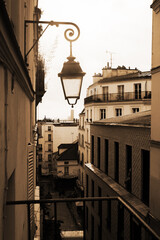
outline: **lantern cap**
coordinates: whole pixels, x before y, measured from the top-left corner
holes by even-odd
[[[64,77],[71,77],[69,78],[76,77],[83,77],[85,74],[82,70],[80,66],[79,62],[77,62],[75,61],[75,57],[71,56],[70,55],[67,59],[69,60],[66,62],[64,62],[62,70],[58,75],[58,76],[63,78]]]

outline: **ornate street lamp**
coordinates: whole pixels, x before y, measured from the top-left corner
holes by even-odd
[[[49,26],[53,26],[66,25],[72,25],[76,28],[78,32],[77,37],[73,38],[74,36],[74,30],[70,28],[66,30],[65,29],[64,35],[66,40],[70,42],[70,55],[67,59],[69,60],[63,64],[63,66],[62,70],[58,75],[61,79],[62,86],[65,98],[72,107],[77,103],[77,101],[80,97],[81,89],[83,78],[85,74],[82,70],[79,63],[75,61],[75,57],[72,56],[72,42],[77,40],[78,39],[80,35],[80,31],[79,27],[75,24],[71,22],[65,22],[45,21],[38,21],[26,20],[25,23],[25,36],[24,53],[26,65],[27,65],[27,57],[30,52],[34,47],[36,45],[40,38]],[[44,24],[48,24],[47,26],[39,37],[35,42],[28,52],[26,54],[26,32],[27,24],[30,24],[28,23]]]
[[[70,55],[67,59],[69,60],[63,64],[63,66],[62,70],[58,75],[61,79],[62,86],[65,98],[68,102],[68,104],[72,105],[72,108],[77,102],[77,101],[80,97],[81,89],[83,78],[83,77],[85,74],[82,70],[79,63],[75,61],[75,57],[72,56],[72,42],[78,39],[79,35],[80,35],[80,31],[78,27],[77,25],[76,27],[78,31],[78,36],[74,39],[69,39],[67,36],[67,32],[70,31],[69,35],[70,37],[74,35],[74,31],[71,29],[67,29],[64,34],[67,41],[68,40],[70,43]]]

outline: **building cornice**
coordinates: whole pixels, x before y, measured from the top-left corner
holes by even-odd
[[[1,22],[2,20],[4,29],[1,29],[0,34],[0,63],[10,70],[11,74],[14,74],[15,78],[19,83],[19,84],[25,92],[29,98],[33,101],[35,92],[32,85],[30,77],[23,58],[17,41],[14,32],[9,18],[3,1],[1,1],[0,4],[0,16],[1,16],[0,20]]]
[[[105,126],[109,127],[107,126],[112,127],[125,127],[130,128],[128,127],[133,128],[146,128],[150,129],[151,127],[147,125],[142,125],[134,124],[130,124],[116,123],[105,123],[95,122],[92,124],[90,125],[97,126]]]
[[[159,11],[160,13],[160,0],[155,0],[150,7],[154,10],[152,11],[155,11],[156,15]]]
[[[160,141],[151,140],[150,143],[151,147],[160,148]]]
[[[142,79],[146,80],[147,79],[151,80],[151,75],[141,76],[129,76],[125,75],[127,76],[120,76],[109,78],[105,78],[101,80],[97,83],[102,84],[117,82],[131,81],[140,80],[144,80]]]
[[[149,211],[149,207],[147,206],[140,200],[135,196],[130,193],[123,187],[112,179],[111,177],[107,175],[91,163],[87,163],[86,165],[85,163],[85,169],[87,170],[97,178],[109,187],[115,194],[119,196],[130,205],[134,209],[140,214],[145,217],[147,216]],[[87,171],[86,172],[87,174]]]
[[[151,74],[154,74],[160,72],[160,66],[158,66],[151,69]]]

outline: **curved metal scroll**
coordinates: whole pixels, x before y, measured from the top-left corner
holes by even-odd
[[[70,22],[58,22],[52,21],[51,20],[50,25],[54,26],[52,25],[56,25],[58,27],[60,25],[70,25],[74,26],[77,30],[77,35],[76,37],[72,39],[71,37],[73,37],[75,33],[73,29],[71,28],[66,29],[64,33],[65,39],[70,42],[76,41],[79,37],[80,35],[80,30],[78,26],[74,23]]]
[[[60,25],[70,25],[74,26],[77,30],[77,34],[76,37],[72,38],[75,34],[74,30],[71,28],[66,29],[64,33],[64,36],[66,40],[70,42],[70,57],[72,57],[72,42],[76,41],[79,37],[80,35],[80,30],[78,26],[74,23],[70,22],[56,22],[52,21],[51,20],[50,25],[56,25],[58,27]]]

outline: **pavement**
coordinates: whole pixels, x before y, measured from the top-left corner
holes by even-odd
[[[63,223],[61,223],[61,230],[78,230],[79,228],[74,218],[73,217],[73,216],[68,208],[67,204],[65,203],[60,203],[58,204],[57,205],[57,219],[63,221]]]

